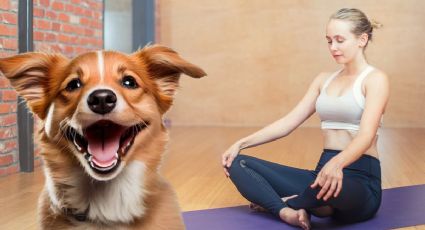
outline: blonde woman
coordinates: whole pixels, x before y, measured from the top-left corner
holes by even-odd
[[[370,21],[361,10],[343,8],[331,16],[326,29],[326,38],[331,55],[337,63],[342,65],[341,69],[333,73],[321,73],[314,79],[305,95],[292,111],[282,118],[258,131],[236,142],[222,156],[222,163],[226,174],[245,198],[252,202],[251,207],[255,209],[265,209],[286,222],[306,229],[310,228],[310,213],[317,216],[331,216],[337,220],[347,223],[364,221],[373,217],[379,208],[381,201],[381,177],[380,162],[378,158],[377,143],[382,119],[389,96],[389,83],[386,74],[370,65],[366,60],[364,52],[373,35],[373,30],[378,25]],[[324,149],[315,170],[298,169],[239,154],[240,150],[270,142],[288,135],[316,112],[320,116],[324,140]]]

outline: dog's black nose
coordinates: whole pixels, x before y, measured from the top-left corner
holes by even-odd
[[[87,101],[89,108],[94,112],[100,114],[106,114],[112,111],[116,105],[117,98],[114,92],[110,90],[106,89],[102,89],[100,90],[96,90],[91,93],[88,98]]]

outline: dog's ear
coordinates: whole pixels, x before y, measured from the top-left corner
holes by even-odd
[[[146,64],[148,71],[151,76],[156,82],[162,95],[172,98],[175,94],[178,84],[179,78],[181,73],[185,74],[194,78],[199,78],[207,75],[201,68],[200,68],[190,63],[179,56],[178,53],[171,49],[164,46],[156,45],[150,45],[152,46],[147,46],[140,50],[135,52],[134,55],[141,60]]]
[[[4,76],[10,80],[12,86],[15,88],[19,95],[25,99],[30,110],[42,119],[45,119],[46,101],[48,99],[52,89],[51,83],[49,83],[49,78],[53,75],[54,69],[68,62],[67,58],[58,54],[50,54],[31,52],[33,53],[26,53],[0,59],[0,71]]]

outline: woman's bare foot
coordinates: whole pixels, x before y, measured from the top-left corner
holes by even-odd
[[[310,215],[303,209],[295,210],[289,207],[286,207],[281,210],[279,214],[281,219],[287,223],[294,225],[299,226],[304,229],[310,229],[311,225],[310,224]],[[293,196],[283,197],[282,200],[286,203],[289,199],[293,199],[299,195],[291,195]]]
[[[287,207],[281,209],[279,213],[280,218],[285,222],[292,225],[298,226],[305,230],[311,229],[310,228],[310,217],[307,212],[303,209],[295,210],[291,208]]]

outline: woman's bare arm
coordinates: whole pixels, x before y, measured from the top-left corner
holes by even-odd
[[[318,75],[310,85],[306,93],[299,103],[285,116],[256,132],[248,136],[241,139],[231,146],[222,156],[222,165],[229,168],[234,158],[236,157],[240,150],[270,142],[288,135],[312,115],[315,111],[315,104],[320,92],[320,87],[324,79],[330,74],[323,73]],[[226,175],[228,173],[225,168]]]

